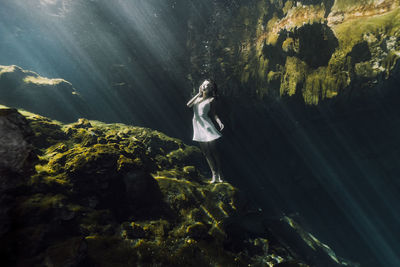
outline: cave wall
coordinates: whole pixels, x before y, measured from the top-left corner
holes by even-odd
[[[188,48],[191,53],[190,78],[196,81],[208,76],[214,77],[219,86],[222,106],[219,111],[226,126],[224,140],[225,170],[230,178],[253,196],[256,202],[272,212],[298,213],[309,227],[342,255],[359,262],[364,266],[395,266],[399,261],[396,250],[399,233],[395,226],[397,212],[391,208],[400,203],[399,194],[400,129],[399,124],[400,110],[398,106],[400,78],[400,45],[400,1],[238,1],[221,1],[209,1],[214,10],[207,25],[194,25],[189,30]]]
[[[237,96],[245,94],[256,96],[260,99],[281,97],[286,95],[292,96],[299,92],[306,104],[318,104],[321,100],[334,98],[341,94],[345,95],[355,87],[369,87],[393,75],[393,69],[400,55],[400,46],[398,41],[400,37],[400,17],[399,1],[259,1],[252,0],[239,3],[234,1],[214,1],[215,10],[209,28],[191,29],[204,38],[203,46],[200,50],[195,39],[189,40],[189,44],[192,48],[192,75],[198,77],[205,69],[204,65],[209,61],[209,72],[218,77],[226,93]]]

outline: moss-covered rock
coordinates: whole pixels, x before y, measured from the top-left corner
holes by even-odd
[[[263,223],[256,223],[260,218],[246,220],[247,203],[238,190],[228,183],[207,184],[197,160],[202,157],[199,148],[187,146],[179,140],[150,129],[118,124],[109,124],[83,119],[67,125],[28,113],[24,112],[37,139],[36,148],[39,158],[36,166],[32,166],[30,180],[20,186],[14,194],[15,204],[9,213],[15,223],[8,227],[0,237],[0,250],[6,253],[2,260],[8,266],[223,266],[281,266],[285,263],[295,266],[307,266],[286,248],[274,240]]]
[[[384,0],[352,1],[317,0],[313,1],[255,1],[245,1],[228,10],[223,10],[224,4],[216,4],[215,23],[210,25],[213,35],[203,35],[204,29],[192,29],[194,37],[197,32],[210,42],[212,53],[220,57],[210,58],[213,74],[222,79],[218,84],[229,85],[222,89],[228,94],[240,97],[249,95],[260,98],[270,98],[292,96],[299,92],[306,104],[316,105],[325,99],[335,98],[342,95],[348,97],[352,88],[365,88],[364,93],[380,80],[398,75],[394,67],[400,56],[399,48],[400,30],[399,18],[400,6],[399,1]],[[191,77],[201,76],[196,71],[202,72],[204,67],[193,65]],[[192,49],[192,53],[197,57],[205,51]]]

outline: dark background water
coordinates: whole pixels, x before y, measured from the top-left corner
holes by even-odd
[[[45,77],[56,78],[60,77],[71,82],[87,101],[87,105],[92,109],[93,118],[110,122],[123,122],[148,126],[168,131],[184,138],[178,129],[182,127],[184,105],[176,105],[177,101],[182,104],[191,93],[187,88],[185,73],[185,53],[186,27],[185,18],[189,15],[171,8],[174,1],[117,1],[112,3],[107,1],[11,1],[5,0],[1,2],[0,47],[2,65],[16,65],[36,72]],[[172,117],[172,119],[160,119],[164,116]],[[181,12],[181,18],[174,15]]]
[[[320,103],[317,107],[306,106],[298,96],[260,101],[249,95],[221,95],[219,112],[226,127],[221,145],[226,179],[243,190],[256,206],[262,208],[267,217],[276,218],[284,213],[295,215],[309,231],[333,248],[338,255],[368,266],[400,266],[399,206],[400,202],[400,141],[399,96],[395,89],[399,87],[399,77],[395,76],[371,88],[372,93],[366,98],[347,99],[343,97]],[[154,128],[191,144],[191,111],[184,106],[203,78],[210,74],[208,41],[192,35],[192,28],[207,31],[212,23],[213,1],[162,1],[156,0],[138,1],[120,0],[116,1],[94,0],[88,1],[2,0],[0,4],[0,65],[14,64],[49,78],[62,78],[70,81],[86,100],[91,112],[87,117],[108,122],[120,122]],[[186,43],[188,39],[195,40],[204,51],[203,71],[195,76],[191,70],[191,62],[190,51]],[[238,1],[226,1],[226,8],[237,8]],[[248,90],[236,84],[237,90]]]

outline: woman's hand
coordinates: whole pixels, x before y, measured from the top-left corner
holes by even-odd
[[[187,105],[188,107],[192,107],[197,98],[200,97],[201,94],[199,92],[198,94],[194,96],[191,100],[188,101]]]
[[[220,128],[219,130],[222,131],[224,129],[224,125],[218,118],[217,122]]]

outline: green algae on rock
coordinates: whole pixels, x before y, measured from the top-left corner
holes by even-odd
[[[227,15],[215,15],[216,25],[212,25],[214,36],[207,36],[215,54],[222,55],[212,63],[213,69],[223,79],[220,84],[232,84],[239,83],[243,91],[225,92],[230,95],[234,94],[238,97],[249,94],[260,98],[294,96],[298,90],[305,104],[316,105],[323,100],[337,97],[342,94],[348,95],[352,88],[369,88],[373,90],[373,84],[382,79],[388,79],[397,73],[394,67],[400,56],[400,26],[399,21],[400,1],[379,0],[357,1],[326,1],[247,1],[240,4]],[[193,65],[193,73],[202,67]],[[364,57],[365,50],[370,53],[371,57]],[[202,53],[193,48],[192,53]],[[219,27],[219,25],[230,25],[230,27]],[[364,45],[362,49],[357,49],[359,45]],[[214,41],[215,35],[221,37]],[[228,87],[223,90],[233,90]],[[191,75],[197,77],[196,72]],[[225,53],[220,51],[230,51]]]
[[[39,159],[32,168],[30,179],[15,194],[15,208],[10,212],[15,222],[12,228],[0,236],[1,244],[8,244],[8,248],[0,247],[9,253],[4,260],[8,265],[51,266],[63,266],[70,263],[76,266],[200,266],[281,266],[286,263],[292,266],[308,266],[306,262],[291,249],[287,249],[273,237],[259,216],[252,222],[243,222],[248,204],[237,188],[227,183],[207,184],[201,170],[201,153],[198,148],[189,146],[179,140],[150,129],[119,124],[110,124],[82,119],[70,124],[65,124],[23,111],[32,128]]]

